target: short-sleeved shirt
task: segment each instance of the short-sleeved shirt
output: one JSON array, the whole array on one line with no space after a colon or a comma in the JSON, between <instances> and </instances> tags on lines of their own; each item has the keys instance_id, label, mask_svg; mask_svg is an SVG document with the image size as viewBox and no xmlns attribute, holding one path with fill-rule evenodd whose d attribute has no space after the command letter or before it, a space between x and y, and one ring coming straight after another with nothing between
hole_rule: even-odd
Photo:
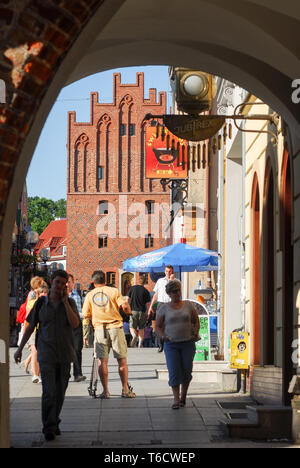
<instances>
[{"instance_id":1,"label":"short-sleeved shirt","mask_svg":"<svg viewBox=\"0 0 300 468\"><path fill-rule=\"evenodd\" d=\"M123 321L118 308L127 301L121 294L117 288L106 286L106 285L92 289L85 297L82 312L84 318L91 318L94 329L102 328L105 323L107 329L114 328L119 328L123 327Z\"/></svg>"},{"instance_id":2,"label":"short-sleeved shirt","mask_svg":"<svg viewBox=\"0 0 300 468\"><path fill-rule=\"evenodd\" d=\"M167 294L165 289L167 284L170 280L169 280L166 277L158 279L153 289L155 293L156 291L158 295L157 300L159 302L161 302L166 303L171 301L170 296Z\"/></svg>"},{"instance_id":3,"label":"short-sleeved shirt","mask_svg":"<svg viewBox=\"0 0 300 468\"><path fill-rule=\"evenodd\" d=\"M66 308L62 301L55 304L49 301L49 296L38 298L26 319L27 322L35 328L38 326L37 337L37 350L39 362L58 363L73 362L75 358L74 339L73 329L68 319ZM75 313L79 317L76 305L73 299L68 298L69 303Z\"/></svg>"},{"instance_id":4,"label":"short-sleeved shirt","mask_svg":"<svg viewBox=\"0 0 300 468\"><path fill-rule=\"evenodd\" d=\"M164 321L164 332L167 338L171 341L175 342L188 341L192 339L193 335L193 328L192 321L193 307L188 301L184 301L182 308L178 309L174 309L168 304L162 304L159 309L157 313L157 317L163 317Z\"/></svg>"},{"instance_id":5,"label":"short-sleeved shirt","mask_svg":"<svg viewBox=\"0 0 300 468\"><path fill-rule=\"evenodd\" d=\"M132 310L135 311L145 312L146 310L146 304L151 301L150 293L149 292L144 286L140 285L136 285L131 287L128 293L128 297L130 298L130 305Z\"/></svg>"},{"instance_id":6,"label":"short-sleeved shirt","mask_svg":"<svg viewBox=\"0 0 300 468\"><path fill-rule=\"evenodd\" d=\"M74 299L75 302L77 307L78 312L81 318L82 318L82 305L81 298L77 290L73 289L69 295L70 298Z\"/></svg>"}]
</instances>

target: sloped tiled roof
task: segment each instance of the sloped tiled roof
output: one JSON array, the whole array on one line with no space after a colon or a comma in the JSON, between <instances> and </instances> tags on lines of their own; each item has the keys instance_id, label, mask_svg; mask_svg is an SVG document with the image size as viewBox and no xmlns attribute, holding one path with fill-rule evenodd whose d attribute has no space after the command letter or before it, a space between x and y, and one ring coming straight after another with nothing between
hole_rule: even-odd
<instances>
[{"instance_id":1,"label":"sloped tiled roof","mask_svg":"<svg viewBox=\"0 0 300 468\"><path fill-rule=\"evenodd\" d=\"M67 226L67 222L66 218L62 219L59 219L51 221L44 231L41 234L38 242L35 248L35 253L37 254L44 248L49 247L51 251L51 255L55 255L54 253L60 246L65 245L66 239Z\"/></svg>"}]
</instances>

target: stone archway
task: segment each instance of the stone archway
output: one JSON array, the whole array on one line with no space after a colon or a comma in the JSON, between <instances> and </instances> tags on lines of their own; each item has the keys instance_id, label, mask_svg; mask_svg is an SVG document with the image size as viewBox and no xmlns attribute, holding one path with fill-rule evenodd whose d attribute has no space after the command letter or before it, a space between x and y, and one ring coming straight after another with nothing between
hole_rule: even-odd
<instances>
[{"instance_id":1,"label":"stone archway","mask_svg":"<svg viewBox=\"0 0 300 468\"><path fill-rule=\"evenodd\" d=\"M300 143L296 136L300 126L300 107L291 101L291 83L300 73L300 67L297 47L300 16L300 6L283 4L280 0L264 0L259 4L253 0L185 0L184 9L180 0L174 0L171 6L168 0L141 2L137 0L87 0L79 2L27 0L21 4L8 0L1 10L1 36L0 77L6 88L6 104L0 104L0 231L1 278L0 311L0 345L6 342L6 355L0 365L0 446L9 446L8 423L8 361L7 354L8 332L8 310L6 286L8 279L9 251L13 223L18 199L36 143L48 114L58 93L64 85L95 72L122 66L170 64L198 68L227 78L254 93L282 115L291 129L294 146L291 158L295 165Z\"/></svg>"}]
</instances>

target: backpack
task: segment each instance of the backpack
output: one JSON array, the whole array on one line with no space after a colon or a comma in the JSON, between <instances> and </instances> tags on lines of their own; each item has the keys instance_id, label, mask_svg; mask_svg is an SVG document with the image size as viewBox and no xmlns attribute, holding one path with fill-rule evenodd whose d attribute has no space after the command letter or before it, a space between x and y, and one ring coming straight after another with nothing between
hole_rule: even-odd
<instances>
[{"instance_id":1,"label":"backpack","mask_svg":"<svg viewBox=\"0 0 300 468\"><path fill-rule=\"evenodd\" d=\"M17 314L16 321L21 324L23 324L25 321L26 315L26 311L27 299L20 307Z\"/></svg>"}]
</instances>

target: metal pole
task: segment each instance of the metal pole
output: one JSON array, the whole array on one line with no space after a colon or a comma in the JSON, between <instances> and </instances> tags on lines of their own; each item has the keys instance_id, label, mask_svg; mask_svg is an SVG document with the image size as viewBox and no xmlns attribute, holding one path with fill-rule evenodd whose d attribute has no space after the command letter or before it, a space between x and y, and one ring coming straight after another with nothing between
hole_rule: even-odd
<instances>
[{"instance_id":1,"label":"metal pole","mask_svg":"<svg viewBox=\"0 0 300 468\"><path fill-rule=\"evenodd\" d=\"M241 225L241 304L242 326L243 330L245 330L245 299L246 289L245 266L245 203L246 169L246 147L245 134L243 131L241 135L242 139L242 202ZM245 120L242 123L242 128L245 129ZM246 94L245 90L243 94Z\"/></svg>"},{"instance_id":2,"label":"metal pole","mask_svg":"<svg viewBox=\"0 0 300 468\"><path fill-rule=\"evenodd\" d=\"M218 246L219 258L218 281L218 303L219 317L218 336L220 347L219 354L224 354L224 336L223 334L224 318L223 314L224 310L224 305L223 301L224 297L223 286L223 277L224 259L223 257L224 253L223 236L224 232L223 228L224 222L223 215L224 199L223 184L224 180L224 176L223 153L223 142L222 147L218 151Z\"/></svg>"}]
</instances>

